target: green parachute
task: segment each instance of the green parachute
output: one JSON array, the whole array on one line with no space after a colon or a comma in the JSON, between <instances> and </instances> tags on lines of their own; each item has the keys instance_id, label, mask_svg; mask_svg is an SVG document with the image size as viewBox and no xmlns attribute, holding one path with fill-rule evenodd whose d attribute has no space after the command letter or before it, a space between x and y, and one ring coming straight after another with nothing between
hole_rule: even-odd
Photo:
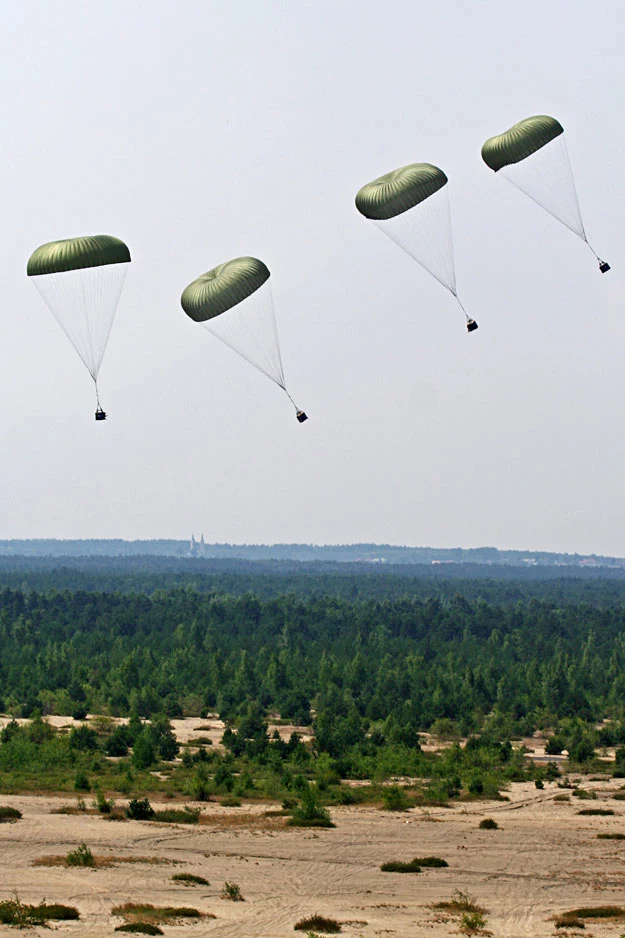
<instances>
[{"instance_id":1,"label":"green parachute","mask_svg":"<svg viewBox=\"0 0 625 938\"><path fill-rule=\"evenodd\" d=\"M297 420L302 424L308 416L296 406L286 387L270 283L270 271L262 261L252 257L239 257L221 264L199 277L187 286L181 296L181 307L192 320L199 323L281 388L295 407Z\"/></svg>"},{"instance_id":2,"label":"green parachute","mask_svg":"<svg viewBox=\"0 0 625 938\"><path fill-rule=\"evenodd\" d=\"M580 211L575 184L564 136L564 128L557 119L544 115L538 115L522 120L503 133L488 139L482 146L482 157L487 166L504 177L572 231L586 243L598 261L600 271L605 274L611 266L599 257L588 241Z\"/></svg>"},{"instance_id":3,"label":"green parachute","mask_svg":"<svg viewBox=\"0 0 625 938\"><path fill-rule=\"evenodd\" d=\"M371 220L394 241L443 285L454 296L466 318L467 330L471 332L478 328L477 323L468 316L458 296L446 173L430 163L414 163L389 172L362 187L356 195L356 207L363 216Z\"/></svg>"},{"instance_id":4,"label":"green parachute","mask_svg":"<svg viewBox=\"0 0 625 938\"><path fill-rule=\"evenodd\" d=\"M98 389L98 376L109 337L131 256L128 247L120 239L107 235L98 235L51 242L42 245L33 252L27 264L27 274L35 285L86 367L95 384L97 407L96 420L106 420L106 415L100 405Z\"/></svg>"}]
</instances>

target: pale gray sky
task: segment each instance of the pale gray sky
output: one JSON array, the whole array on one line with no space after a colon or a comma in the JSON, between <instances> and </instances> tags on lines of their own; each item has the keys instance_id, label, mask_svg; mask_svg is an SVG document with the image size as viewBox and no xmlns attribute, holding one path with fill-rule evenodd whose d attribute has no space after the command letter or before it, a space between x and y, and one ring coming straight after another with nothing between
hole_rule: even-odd
<instances>
[{"instance_id":1,"label":"pale gray sky","mask_svg":"<svg viewBox=\"0 0 625 938\"><path fill-rule=\"evenodd\" d=\"M625 555L624 186L625 9L619 0L528 0L524 3L321 0L160 0L93 3L82 0L4 0L0 49L3 116L2 226L3 290L0 499L1 537L178 537L203 531L208 541L377 542L590 551ZM29 253L43 241L94 233L113 233L129 243L133 259L99 380L109 421L94 423L92 380L24 272ZM243 254L258 255L270 268L287 381L311 419L301 427L280 390L182 314L178 299L186 283L224 259ZM382 172L415 160L436 163L449 174L459 292L481 329L469 336L450 294L354 210L356 189ZM588 236L614 268L603 278L582 242L483 165L479 154L483 139L534 113L554 114L564 125Z\"/></svg>"}]
</instances>

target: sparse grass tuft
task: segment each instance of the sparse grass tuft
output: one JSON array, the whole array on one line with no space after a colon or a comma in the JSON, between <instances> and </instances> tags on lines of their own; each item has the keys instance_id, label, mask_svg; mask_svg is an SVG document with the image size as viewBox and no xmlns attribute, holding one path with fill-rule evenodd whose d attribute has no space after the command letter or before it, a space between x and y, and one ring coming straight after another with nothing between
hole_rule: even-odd
<instances>
[{"instance_id":1,"label":"sparse grass tuft","mask_svg":"<svg viewBox=\"0 0 625 938\"><path fill-rule=\"evenodd\" d=\"M128 923L169 924L176 924L183 920L188 919L215 918L211 913L202 913L197 909L186 907L160 907L149 904L133 903L126 904L112 908L112 914L123 917Z\"/></svg>"},{"instance_id":2,"label":"sparse grass tuft","mask_svg":"<svg viewBox=\"0 0 625 938\"><path fill-rule=\"evenodd\" d=\"M294 925L294 930L308 931L316 931L325 934L335 934L341 932L341 923L333 919L328 918L319 914L315 914L301 920Z\"/></svg>"},{"instance_id":3,"label":"sparse grass tuft","mask_svg":"<svg viewBox=\"0 0 625 938\"><path fill-rule=\"evenodd\" d=\"M570 796L566 794L557 794L553 799L554 802L569 802L570 800Z\"/></svg>"},{"instance_id":4,"label":"sparse grass tuft","mask_svg":"<svg viewBox=\"0 0 625 938\"><path fill-rule=\"evenodd\" d=\"M499 825L494 819L490 818L486 818L479 822L479 829L486 830L494 830L499 829Z\"/></svg>"},{"instance_id":5,"label":"sparse grass tuft","mask_svg":"<svg viewBox=\"0 0 625 938\"><path fill-rule=\"evenodd\" d=\"M184 809L166 809L161 811L155 812L151 820L155 822L195 824L199 822L200 813L200 809L192 809L185 805Z\"/></svg>"},{"instance_id":6,"label":"sparse grass tuft","mask_svg":"<svg viewBox=\"0 0 625 938\"><path fill-rule=\"evenodd\" d=\"M83 843L73 851L69 851L66 856L65 861L67 866L78 867L95 867L96 863L92 851Z\"/></svg>"},{"instance_id":7,"label":"sparse grass tuft","mask_svg":"<svg viewBox=\"0 0 625 938\"><path fill-rule=\"evenodd\" d=\"M10 823L22 818L22 813L17 809L10 806L4 806L0 805L0 823Z\"/></svg>"},{"instance_id":8,"label":"sparse grass tuft","mask_svg":"<svg viewBox=\"0 0 625 938\"><path fill-rule=\"evenodd\" d=\"M457 890L453 895L452 899L435 903L433 908L455 914L465 913L463 912L485 914L486 910L477 904L471 896L467 893Z\"/></svg>"},{"instance_id":9,"label":"sparse grass tuft","mask_svg":"<svg viewBox=\"0 0 625 938\"><path fill-rule=\"evenodd\" d=\"M179 873L173 875L171 878L173 882L182 883L186 885L203 885L207 886L210 885L209 881L203 877L187 873Z\"/></svg>"}]
</instances>

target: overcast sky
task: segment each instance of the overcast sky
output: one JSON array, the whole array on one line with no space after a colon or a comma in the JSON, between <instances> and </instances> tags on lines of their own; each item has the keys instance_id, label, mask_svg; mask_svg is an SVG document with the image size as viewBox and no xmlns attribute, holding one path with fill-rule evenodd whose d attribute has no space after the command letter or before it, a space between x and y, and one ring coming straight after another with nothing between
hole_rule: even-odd
<instances>
[{"instance_id":1,"label":"overcast sky","mask_svg":"<svg viewBox=\"0 0 625 938\"><path fill-rule=\"evenodd\" d=\"M183 537L203 532L207 541L343 543L365 541L416 545L547 549L625 555L625 263L623 235L625 160L625 10L621 0L527 0L522 5L496 1L344 0L107 0L6 0L0 37L2 98L2 277L0 537ZM110 420L95 423L93 386L87 371L24 272L28 255L43 241L94 233L111 233L127 241L133 258L100 375L101 398ZM311 419L299 426L283 392L184 315L178 299L186 283L226 259L249 253L269 265L287 383ZM448 174L459 294L481 328L469 336L454 300L434 279L354 210L358 187L387 170L415 161L433 162ZM554 115L563 123L588 237L614 268L603 277L584 243L481 163L482 141L536 112Z\"/></svg>"}]
</instances>

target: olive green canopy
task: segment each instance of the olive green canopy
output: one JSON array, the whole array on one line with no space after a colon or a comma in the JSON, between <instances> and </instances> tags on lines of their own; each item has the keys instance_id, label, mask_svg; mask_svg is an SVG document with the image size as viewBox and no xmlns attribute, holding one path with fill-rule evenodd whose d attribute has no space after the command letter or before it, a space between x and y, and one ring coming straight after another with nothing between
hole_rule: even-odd
<instances>
[{"instance_id":1,"label":"olive green canopy","mask_svg":"<svg viewBox=\"0 0 625 938\"><path fill-rule=\"evenodd\" d=\"M531 155L564 132L562 125L554 118L543 115L538 115L522 120L503 133L488 139L484 144L481 151L482 158L487 165L496 172L508 165L520 162Z\"/></svg>"},{"instance_id":2,"label":"olive green canopy","mask_svg":"<svg viewBox=\"0 0 625 938\"><path fill-rule=\"evenodd\" d=\"M97 235L68 239L46 243L37 248L30 257L27 266L27 276L35 276L101 266L131 262L131 257L127 245L118 238L107 235Z\"/></svg>"},{"instance_id":3,"label":"olive green canopy","mask_svg":"<svg viewBox=\"0 0 625 938\"><path fill-rule=\"evenodd\" d=\"M238 304L255 292L270 278L270 271L262 261L252 257L239 257L221 264L199 277L186 287L181 296L181 305L189 317L196 322L205 322L219 315Z\"/></svg>"},{"instance_id":4,"label":"olive green canopy","mask_svg":"<svg viewBox=\"0 0 625 938\"><path fill-rule=\"evenodd\" d=\"M392 171L374 180L360 189L356 196L356 208L367 218L377 220L389 219L407 211L423 201L443 187L449 181L442 170L429 163L414 163Z\"/></svg>"}]
</instances>

